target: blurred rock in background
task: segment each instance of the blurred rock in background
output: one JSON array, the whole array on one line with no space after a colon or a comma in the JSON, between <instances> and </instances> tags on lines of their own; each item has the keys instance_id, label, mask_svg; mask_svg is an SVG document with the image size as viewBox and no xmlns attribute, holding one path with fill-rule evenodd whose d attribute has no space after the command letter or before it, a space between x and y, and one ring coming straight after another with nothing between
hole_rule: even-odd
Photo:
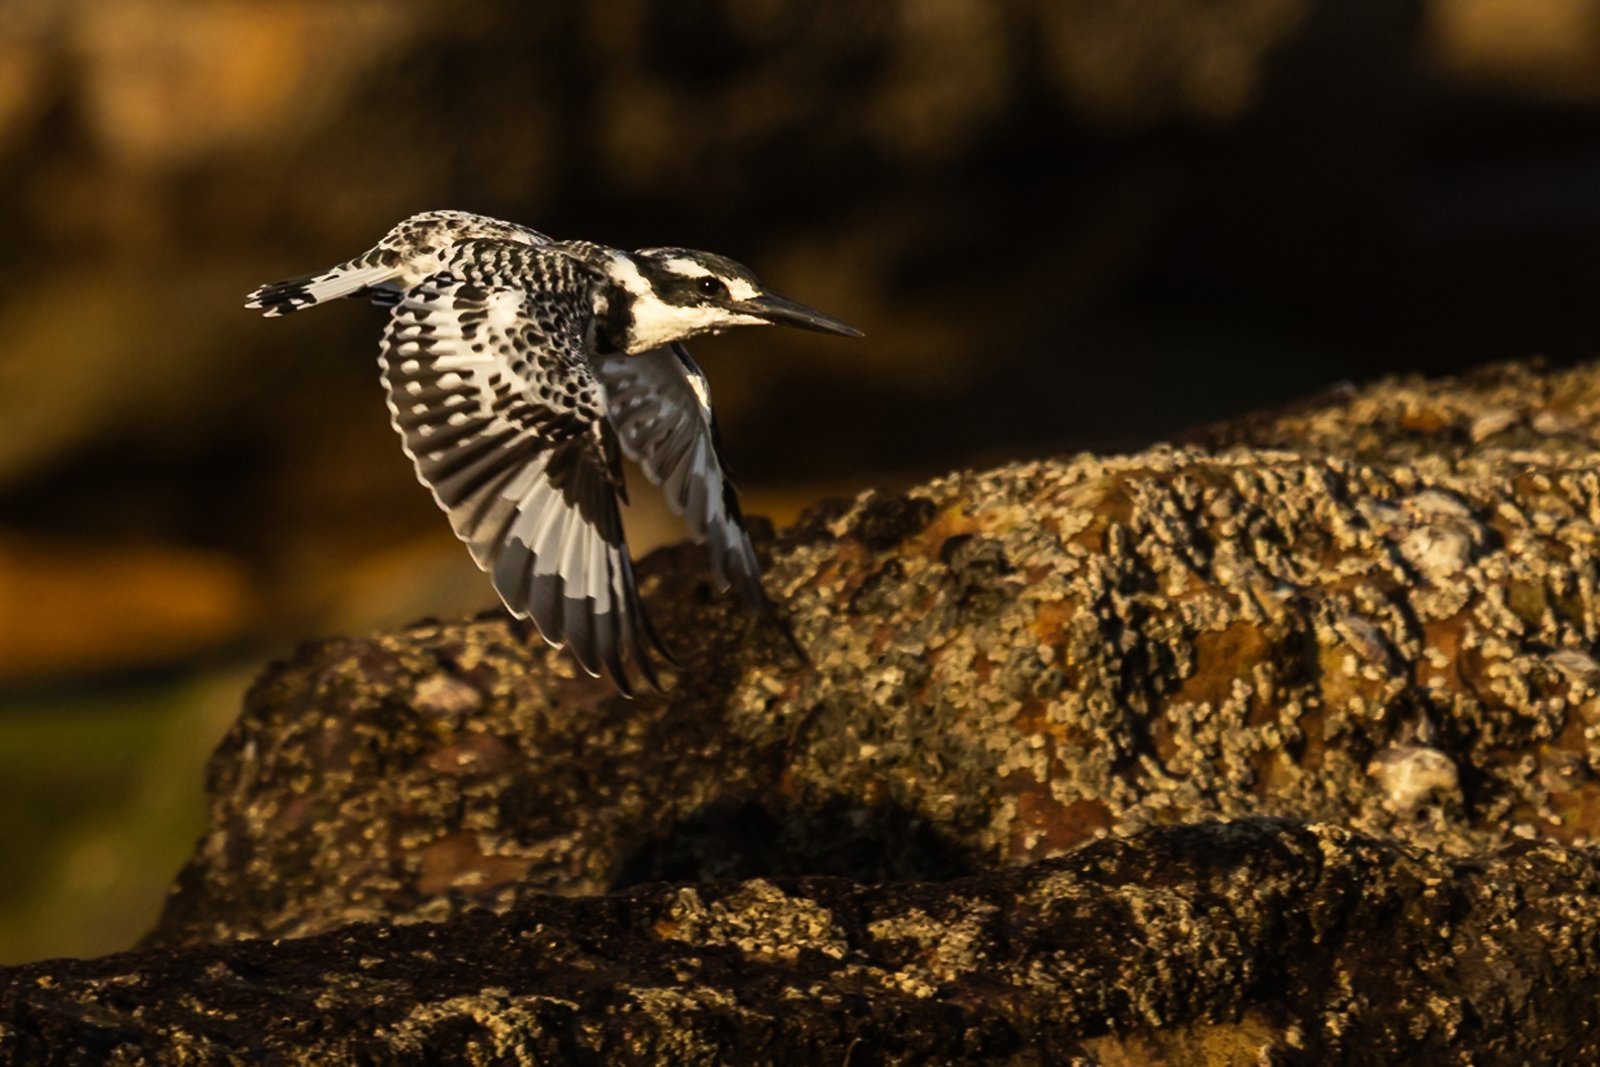
<instances>
[{"instance_id":1,"label":"blurred rock in background","mask_svg":"<svg viewBox=\"0 0 1600 1067\"><path fill-rule=\"evenodd\" d=\"M0 960L114 948L140 932L199 815L198 756L231 715L238 669L307 636L489 606L491 597L413 477L387 425L373 360L382 313L355 304L266 323L239 306L251 286L351 256L406 213L448 205L625 246L672 243L711 248L750 263L774 286L864 327L860 344L756 331L697 346L715 385L728 448L753 510L784 519L816 497L996 459L1133 444L1353 379L1544 352L1560 361L1592 353L1600 327L1600 2L1589 0L908 0L870 5L779 0L620 0L602 5L429 4L414 0L7 0L0 47L0 524L0 758L92 768L99 790L63 777L59 803L35 775L0 784L0 804L26 812L37 833L4 835L5 865L34 872L0 887L0 937ZM149 775L191 795L148 809L180 813L166 848L100 851L126 861L93 898L63 892L107 809L125 824ZM88 723L113 722L146 742L116 742L91 759L77 748ZM659 507L632 517L638 549L678 537ZM195 742L163 748L179 708ZM89 928L87 913L130 915L122 929Z\"/></svg>"}]
</instances>

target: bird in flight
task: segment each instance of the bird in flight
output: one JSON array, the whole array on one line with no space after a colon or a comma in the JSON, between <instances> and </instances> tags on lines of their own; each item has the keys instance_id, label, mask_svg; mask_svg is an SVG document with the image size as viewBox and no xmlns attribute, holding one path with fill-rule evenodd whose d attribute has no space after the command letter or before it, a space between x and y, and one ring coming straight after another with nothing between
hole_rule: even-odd
<instances>
[{"instance_id":1,"label":"bird in flight","mask_svg":"<svg viewBox=\"0 0 1600 1067\"><path fill-rule=\"evenodd\" d=\"M556 240L520 225L464 212L435 210L400 222L370 250L327 271L260 286L246 304L275 317L338 297L361 297L391 308L378 357L392 422L417 472L513 616L530 619L549 644L566 645L586 673L607 675L629 696L634 672L659 691L651 651L671 661L638 596L618 506L627 500L621 456L635 461L709 551L718 588L735 587L756 610L776 621L721 451L707 380L680 342L739 326L782 324L851 337L862 335L848 324L767 291L747 268L721 255L678 248L617 249L590 242Z\"/></svg>"}]
</instances>

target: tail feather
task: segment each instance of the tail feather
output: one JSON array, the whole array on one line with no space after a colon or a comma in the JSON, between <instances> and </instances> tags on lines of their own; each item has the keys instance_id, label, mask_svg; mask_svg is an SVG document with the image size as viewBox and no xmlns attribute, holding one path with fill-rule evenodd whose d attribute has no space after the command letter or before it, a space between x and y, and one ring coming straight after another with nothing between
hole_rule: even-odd
<instances>
[{"instance_id":1,"label":"tail feather","mask_svg":"<svg viewBox=\"0 0 1600 1067\"><path fill-rule=\"evenodd\" d=\"M368 256L325 271L263 285L249 295L245 307L263 309L264 315L271 317L285 314L335 298L360 295L376 295L372 291L393 280L399 274L393 264L363 262Z\"/></svg>"}]
</instances>

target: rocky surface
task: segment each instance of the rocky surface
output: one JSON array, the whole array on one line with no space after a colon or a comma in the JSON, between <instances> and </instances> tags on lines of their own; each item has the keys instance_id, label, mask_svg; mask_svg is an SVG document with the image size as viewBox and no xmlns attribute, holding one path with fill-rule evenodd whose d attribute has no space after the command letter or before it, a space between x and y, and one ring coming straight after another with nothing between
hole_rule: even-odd
<instances>
[{"instance_id":1,"label":"rocky surface","mask_svg":"<svg viewBox=\"0 0 1600 1067\"><path fill-rule=\"evenodd\" d=\"M1417 376L1392 379L1365 390L1346 385L1279 411L1259 413L1193 434L1190 443L1214 451L1237 447L1293 451L1299 454L1338 457L1364 463L1461 463L1475 459L1515 470L1518 463L1539 464L1553 460L1581 465L1592 461L1600 443L1600 374L1592 364L1560 369L1536 360L1487 366L1460 377L1433 379Z\"/></svg>"},{"instance_id":2,"label":"rocky surface","mask_svg":"<svg viewBox=\"0 0 1600 1067\"><path fill-rule=\"evenodd\" d=\"M693 549L654 553L639 569L658 623L684 662L665 695L625 701L498 616L308 645L263 676L210 766L211 823L143 952L96 962L39 964L0 977L0 1049L183 1050L199 1060L259 1043L316 1057L757 1061L916 1062L1008 1056L1015 1062L1288 1062L1441 1060L1587 1062L1600 1004L1596 858L1600 713L1596 547L1600 537L1600 365L1559 372L1509 366L1456 382L1393 381L1207 433L1188 447L1017 464L821 507L767 544L769 580L812 660L802 664L711 592Z\"/></svg>"},{"instance_id":3,"label":"rocky surface","mask_svg":"<svg viewBox=\"0 0 1600 1067\"><path fill-rule=\"evenodd\" d=\"M0 978L0 1054L10 1062L112 1062L607 1063L1066 1063L1591 1062L1600 1051L1594 1004L1595 961L1600 954L1600 866L1593 854L1536 844L1470 862L1356 836L1339 827L1259 820L1162 829L1096 843L1062 858L948 883L863 885L825 877L643 888L607 897L530 896L502 915L479 911L439 924L349 926L320 936L48 963L12 970Z\"/></svg>"},{"instance_id":4,"label":"rocky surface","mask_svg":"<svg viewBox=\"0 0 1600 1067\"><path fill-rule=\"evenodd\" d=\"M1158 449L1121 458L1080 457L953 475L900 495L874 494L819 510L775 543L769 577L813 663L797 664L708 593L694 549L660 552L640 566L647 597L686 666L665 698L620 699L496 616L308 646L263 678L211 766L212 825L155 935L159 943L316 933L357 918L443 918L466 906L504 906L526 889L591 894L641 881L830 872L864 878L940 877L1048 858L1100 835L1195 819L1265 815L1332 822L1465 856L1526 838L1585 844L1600 818L1593 744L1600 722L1595 558L1600 525L1600 474L1592 460L1600 369L1547 378L1525 370L1450 386L1390 383L1306 417L1322 428L1309 451ZM1516 411L1504 446L1450 428L1483 420L1482 409ZM1523 408L1505 408L1504 383L1520 381ZM1425 429L1386 425L1394 411ZM1341 433L1361 459L1337 455ZM1371 441L1393 440L1394 461Z\"/></svg>"}]
</instances>

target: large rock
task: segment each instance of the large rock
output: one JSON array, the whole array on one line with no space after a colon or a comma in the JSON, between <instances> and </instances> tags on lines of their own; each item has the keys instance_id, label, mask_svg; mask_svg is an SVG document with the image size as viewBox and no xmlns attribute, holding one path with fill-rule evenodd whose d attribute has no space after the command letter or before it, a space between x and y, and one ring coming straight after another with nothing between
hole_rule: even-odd
<instances>
[{"instance_id":1,"label":"large rock","mask_svg":"<svg viewBox=\"0 0 1600 1067\"><path fill-rule=\"evenodd\" d=\"M861 878L941 877L1056 856L1094 837L1176 822L1255 815L1330 821L1465 856L1524 838L1585 843L1600 820L1593 737L1600 724L1595 552L1600 540L1600 473L1592 462L1600 368L1550 378L1524 371L1448 387L1393 382L1307 417L1321 427L1307 452L1157 449L1127 457L1048 461L953 475L900 495L876 494L819 510L776 542L768 580L813 660L799 664L708 591L694 548L658 552L639 567L657 620L686 663L665 696L624 700L497 616L311 645L260 681L211 767L212 823L155 936L164 945L247 936L302 936L358 919L441 919L465 907L504 906L525 889L594 894L644 880L825 873ZM1506 440L1481 432L1487 406ZM1339 433L1361 459L1338 456ZM1463 433L1434 409L1458 411ZM1393 410L1411 421L1380 430Z\"/></svg>"},{"instance_id":2,"label":"large rock","mask_svg":"<svg viewBox=\"0 0 1600 1067\"><path fill-rule=\"evenodd\" d=\"M638 568L657 620L684 662L664 695L625 700L498 616L310 645L263 676L210 766L211 824L143 951L97 962L40 964L0 976L0 1050L206 1059L262 1047L305 1059L540 1058L617 1061L899 1062L1009 1056L1017 1062L1257 1062L1390 1061L1589 1062L1600 1011L1600 882L1589 842L1600 819L1596 545L1600 538L1600 366L1558 373L1513 366L1454 383L1391 382L1201 434L1192 446L965 471L911 490L824 506L774 540L768 581L811 656L804 664L711 591L694 548L657 552Z\"/></svg>"}]
</instances>

